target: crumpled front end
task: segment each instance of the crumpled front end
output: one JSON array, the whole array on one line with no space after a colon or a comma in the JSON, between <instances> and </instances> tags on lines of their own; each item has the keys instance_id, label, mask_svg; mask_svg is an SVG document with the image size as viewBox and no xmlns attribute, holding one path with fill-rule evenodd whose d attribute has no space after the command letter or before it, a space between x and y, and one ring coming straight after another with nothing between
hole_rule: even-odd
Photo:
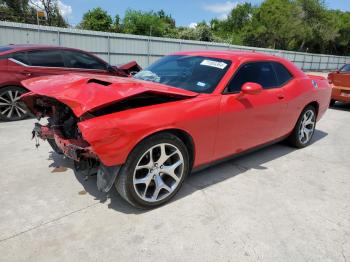
<instances>
[{"instance_id":1,"label":"crumpled front end","mask_svg":"<svg viewBox=\"0 0 350 262\"><path fill-rule=\"evenodd\" d=\"M75 165L75 169L87 177L93 175L97 175L97 186L100 191L107 192L111 189L121 166L107 166L103 164L88 142L83 137L79 129L78 124L82 119L76 117L71 110L71 109L54 99L33 94L26 94L23 98L28 107L39 120L44 117L47 117L48 123L44 125L36 122L32 134L34 139L40 139L48 141L51 146L56 153L63 154L74 161Z\"/></svg>"},{"instance_id":2,"label":"crumpled front end","mask_svg":"<svg viewBox=\"0 0 350 262\"><path fill-rule=\"evenodd\" d=\"M138 110L140 117L144 108L196 97L198 93L149 82L141 81L129 78L124 78L89 75L70 74L62 76L49 76L29 79L21 82L30 91L21 97L30 111L39 119L48 117L48 124L44 126L37 124L33 131L34 136L48 141L55 151L61 153L75 161L77 170L90 174L97 172L97 181L99 189L106 192L111 188L121 165L124 163L133 145L135 138L129 135L129 130L125 130L126 118L119 118L114 115L124 111ZM120 130L120 126L124 126L124 130ZM138 128L134 126L134 131Z\"/></svg>"}]
</instances>

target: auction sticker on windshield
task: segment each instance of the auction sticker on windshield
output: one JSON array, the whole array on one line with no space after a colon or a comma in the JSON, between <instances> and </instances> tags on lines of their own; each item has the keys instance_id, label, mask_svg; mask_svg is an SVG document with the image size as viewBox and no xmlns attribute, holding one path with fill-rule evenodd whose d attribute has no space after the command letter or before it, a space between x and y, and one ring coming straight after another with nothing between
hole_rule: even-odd
<instances>
[{"instance_id":1,"label":"auction sticker on windshield","mask_svg":"<svg viewBox=\"0 0 350 262\"><path fill-rule=\"evenodd\" d=\"M203 65L217 68L222 69L224 69L227 65L226 63L222 62L215 61L211 60L206 60L208 59L204 60L203 60L200 65Z\"/></svg>"}]
</instances>

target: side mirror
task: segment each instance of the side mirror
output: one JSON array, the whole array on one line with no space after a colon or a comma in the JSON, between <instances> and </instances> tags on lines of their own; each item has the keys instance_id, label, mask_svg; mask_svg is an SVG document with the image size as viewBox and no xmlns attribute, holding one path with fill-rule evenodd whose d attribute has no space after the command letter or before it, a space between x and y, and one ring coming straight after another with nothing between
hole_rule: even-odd
<instances>
[{"instance_id":1,"label":"side mirror","mask_svg":"<svg viewBox=\"0 0 350 262\"><path fill-rule=\"evenodd\" d=\"M252 95L256 95L262 92L263 91L263 87L260 84L251 82L247 82L242 86L241 91L242 94Z\"/></svg>"}]
</instances>

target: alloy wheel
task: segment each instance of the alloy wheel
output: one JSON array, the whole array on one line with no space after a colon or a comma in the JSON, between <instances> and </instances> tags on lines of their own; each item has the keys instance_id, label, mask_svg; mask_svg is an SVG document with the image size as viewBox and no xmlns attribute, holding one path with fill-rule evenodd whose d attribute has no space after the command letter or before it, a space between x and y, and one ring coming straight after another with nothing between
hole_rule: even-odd
<instances>
[{"instance_id":1,"label":"alloy wheel","mask_svg":"<svg viewBox=\"0 0 350 262\"><path fill-rule=\"evenodd\" d=\"M312 110L306 110L304 114L301 121L299 131L299 139L302 144L307 144L311 139L313 135L315 128L316 121L315 116L315 112Z\"/></svg>"},{"instance_id":2,"label":"alloy wheel","mask_svg":"<svg viewBox=\"0 0 350 262\"><path fill-rule=\"evenodd\" d=\"M1 93L0 94L0 111L1 115L9 120L11 120L20 119L26 115L27 115L27 112L24 106L23 102L20 101L20 96L24 93L17 90L6 90L5 92Z\"/></svg>"},{"instance_id":3,"label":"alloy wheel","mask_svg":"<svg viewBox=\"0 0 350 262\"><path fill-rule=\"evenodd\" d=\"M184 174L184 158L180 150L174 145L166 143L162 143L152 147L145 152L138 161L133 174L133 184L136 194L144 201L152 203L160 201L172 194L180 184L181 179Z\"/></svg>"}]
</instances>

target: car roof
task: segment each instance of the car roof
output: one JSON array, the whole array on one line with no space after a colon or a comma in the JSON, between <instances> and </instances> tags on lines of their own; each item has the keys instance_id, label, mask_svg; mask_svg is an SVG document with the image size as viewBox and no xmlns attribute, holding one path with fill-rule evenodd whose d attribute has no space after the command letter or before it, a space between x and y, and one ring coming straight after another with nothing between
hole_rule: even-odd
<instances>
[{"instance_id":1,"label":"car roof","mask_svg":"<svg viewBox=\"0 0 350 262\"><path fill-rule=\"evenodd\" d=\"M252 51L244 51L222 50L205 50L203 51L184 51L173 53L173 55L181 55L202 56L206 56L219 58L224 59L231 59L229 60L236 59L245 59L250 58L258 60L270 59L277 60L286 60L278 56Z\"/></svg>"},{"instance_id":2,"label":"car roof","mask_svg":"<svg viewBox=\"0 0 350 262\"><path fill-rule=\"evenodd\" d=\"M185 51L173 53L172 55L202 56L207 57L223 59L229 60L233 62L238 61L242 63L250 61L272 61L279 62L283 64L288 67L288 70L290 70L294 76L303 76L304 74L299 68L290 61L280 56L263 53L252 51L244 51L222 50L217 51L213 50L206 50L202 51Z\"/></svg>"},{"instance_id":3,"label":"car roof","mask_svg":"<svg viewBox=\"0 0 350 262\"><path fill-rule=\"evenodd\" d=\"M82 50L71 48L64 47L51 45L47 45L29 44L9 44L11 45L1 46L0 48L0 53L2 55L20 51L33 50L51 49L56 50L71 50L82 51ZM5 50L3 51L1 51L1 50Z\"/></svg>"}]
</instances>

